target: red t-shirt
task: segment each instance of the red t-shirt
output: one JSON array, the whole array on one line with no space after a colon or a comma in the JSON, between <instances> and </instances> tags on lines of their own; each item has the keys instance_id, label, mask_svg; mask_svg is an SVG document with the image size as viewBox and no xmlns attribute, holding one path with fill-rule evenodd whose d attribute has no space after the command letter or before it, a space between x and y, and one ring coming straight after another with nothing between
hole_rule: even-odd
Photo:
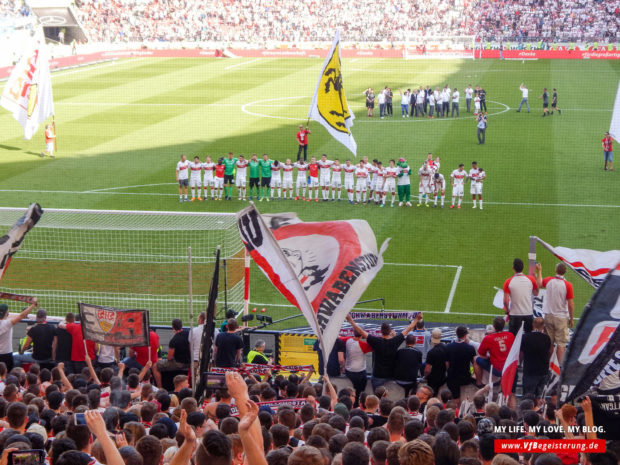
<instances>
[{"instance_id":1,"label":"red t-shirt","mask_svg":"<svg viewBox=\"0 0 620 465\"><path fill-rule=\"evenodd\" d=\"M151 353L151 360L153 364L157 362L158 358L159 336L154 331L150 331L149 337ZM148 361L148 346L143 346L141 347L135 347L131 348L136 352L136 360L140 365L145 366Z\"/></svg>"},{"instance_id":2,"label":"red t-shirt","mask_svg":"<svg viewBox=\"0 0 620 465\"><path fill-rule=\"evenodd\" d=\"M302 130L298 132L297 132L296 136L297 140L300 145L306 145L308 144L308 140L307 135L309 132L310 131Z\"/></svg>"},{"instance_id":3,"label":"red t-shirt","mask_svg":"<svg viewBox=\"0 0 620 465\"><path fill-rule=\"evenodd\" d=\"M225 169L225 165L216 165L215 170L215 174L217 178L223 178L224 176Z\"/></svg>"},{"instance_id":4,"label":"red t-shirt","mask_svg":"<svg viewBox=\"0 0 620 465\"><path fill-rule=\"evenodd\" d=\"M84 362L85 358L84 341L80 323L66 323L66 331L70 333L72 337L71 361L80 362ZM95 345L94 341L86 340L86 344L89 356L94 362L96 356L95 351Z\"/></svg>"},{"instance_id":5,"label":"red t-shirt","mask_svg":"<svg viewBox=\"0 0 620 465\"><path fill-rule=\"evenodd\" d=\"M310 177L318 177L319 167L320 166L316 163L312 163L308 165L309 173Z\"/></svg>"},{"instance_id":6,"label":"red t-shirt","mask_svg":"<svg viewBox=\"0 0 620 465\"><path fill-rule=\"evenodd\" d=\"M604 151L610 152L613 151L612 144L612 138L610 137L606 137L602 139L602 143L603 145Z\"/></svg>"},{"instance_id":7,"label":"red t-shirt","mask_svg":"<svg viewBox=\"0 0 620 465\"><path fill-rule=\"evenodd\" d=\"M495 369L500 371L503 369L506 359L514 341L514 335L507 331L490 334L484 337L479 347L478 352L481 356L489 355L491 364Z\"/></svg>"}]
</instances>

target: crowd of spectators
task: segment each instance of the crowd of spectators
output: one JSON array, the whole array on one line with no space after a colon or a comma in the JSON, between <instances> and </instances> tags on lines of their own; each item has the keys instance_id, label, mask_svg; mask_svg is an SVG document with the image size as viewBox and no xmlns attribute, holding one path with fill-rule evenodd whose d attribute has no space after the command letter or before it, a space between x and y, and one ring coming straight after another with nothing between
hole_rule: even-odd
<instances>
[{"instance_id":1,"label":"crowd of spectators","mask_svg":"<svg viewBox=\"0 0 620 465\"><path fill-rule=\"evenodd\" d=\"M355 0L314 0L306 2L284 2L280 0L227 0L220 2L201 2L190 0L76 0L77 12L92 41L99 42L191 42L210 41L227 43L241 42L265 47L272 42L290 42L331 41L335 28L341 28L343 40L354 42L397 42L410 40L414 37L453 36L479 36L484 40L507 41L596 41L616 43L620 18L620 1L616 0L500 0L496 1L476 0L427 0L423 1L391 0L382 2ZM0 4L11 3L4 0Z\"/></svg>"}]
</instances>

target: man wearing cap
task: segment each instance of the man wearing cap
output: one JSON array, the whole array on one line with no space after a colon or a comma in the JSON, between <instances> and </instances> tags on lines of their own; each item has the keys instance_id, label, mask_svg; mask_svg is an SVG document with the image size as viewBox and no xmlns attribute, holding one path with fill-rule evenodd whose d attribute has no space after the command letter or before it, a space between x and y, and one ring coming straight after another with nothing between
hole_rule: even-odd
<instances>
[{"instance_id":1,"label":"man wearing cap","mask_svg":"<svg viewBox=\"0 0 620 465\"><path fill-rule=\"evenodd\" d=\"M446 381L446 368L447 356L446 345L441 341L442 333L440 328L434 328L431 333L431 341L432 347L427 354L424 372L428 385L433 389L434 393L438 393L440 388Z\"/></svg>"},{"instance_id":2,"label":"man wearing cap","mask_svg":"<svg viewBox=\"0 0 620 465\"><path fill-rule=\"evenodd\" d=\"M12 344L13 330L13 326L26 317L38 304L36 298L33 298L31 305L26 308L19 314L11 317L9 313L9 307L5 304L0 304L0 362L5 362L8 372L10 372L14 366Z\"/></svg>"},{"instance_id":3,"label":"man wearing cap","mask_svg":"<svg viewBox=\"0 0 620 465\"><path fill-rule=\"evenodd\" d=\"M27 330L27 336L24 344L20 350L21 353L29 348L32 342L33 348L33 352L32 356L35 361L42 368L46 368L50 370L56 365L53 359L52 347L55 334L55 327L46 322L46 310L39 308L36 314L36 324Z\"/></svg>"}]
</instances>

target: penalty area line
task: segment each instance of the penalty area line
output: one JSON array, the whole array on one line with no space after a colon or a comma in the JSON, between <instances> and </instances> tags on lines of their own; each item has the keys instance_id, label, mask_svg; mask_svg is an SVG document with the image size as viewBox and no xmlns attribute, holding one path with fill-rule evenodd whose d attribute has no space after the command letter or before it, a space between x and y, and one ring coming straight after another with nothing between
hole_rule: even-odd
<instances>
[{"instance_id":1,"label":"penalty area line","mask_svg":"<svg viewBox=\"0 0 620 465\"><path fill-rule=\"evenodd\" d=\"M452 285L446 305L445 310L444 308L444 313L450 313L451 306L453 301L456 290L462 269L462 266L458 266L456 272Z\"/></svg>"},{"instance_id":2,"label":"penalty area line","mask_svg":"<svg viewBox=\"0 0 620 465\"><path fill-rule=\"evenodd\" d=\"M223 69L226 70L227 70L235 68L241 66L250 64L258 61L262 59L260 58L255 58L255 59L245 62L243 62L228 66Z\"/></svg>"}]
</instances>

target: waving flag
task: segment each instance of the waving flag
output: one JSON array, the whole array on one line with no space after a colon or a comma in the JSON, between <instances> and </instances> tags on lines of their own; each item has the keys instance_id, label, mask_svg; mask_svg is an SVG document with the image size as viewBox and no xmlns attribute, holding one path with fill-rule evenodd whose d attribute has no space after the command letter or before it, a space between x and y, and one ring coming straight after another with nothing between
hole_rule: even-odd
<instances>
[{"instance_id":1,"label":"waving flag","mask_svg":"<svg viewBox=\"0 0 620 465\"><path fill-rule=\"evenodd\" d=\"M387 247L388 239L378 251L374 234L367 222L359 220L302 223L294 213L261 216L252 204L237 214L238 227L243 241L252 258L274 285L290 303L300 309L312 329L321 341L323 353L330 353L346 315L351 310L383 265L383 253Z\"/></svg>"},{"instance_id":2,"label":"waving flag","mask_svg":"<svg viewBox=\"0 0 620 465\"><path fill-rule=\"evenodd\" d=\"M620 142L620 82L619 84L614 105L610 127L609 131L611 136L616 140Z\"/></svg>"},{"instance_id":3,"label":"waving flag","mask_svg":"<svg viewBox=\"0 0 620 465\"><path fill-rule=\"evenodd\" d=\"M78 303L83 339L102 344L121 347L130 346L149 346L149 316L147 310L128 310L82 303Z\"/></svg>"},{"instance_id":4,"label":"waving flag","mask_svg":"<svg viewBox=\"0 0 620 465\"><path fill-rule=\"evenodd\" d=\"M14 117L24 129L24 138L29 141L37 130L39 125L54 114L54 110L49 61L49 55L43 34L39 32L36 37L32 48L24 54L13 70L5 87L0 101L0 105L12 113Z\"/></svg>"},{"instance_id":5,"label":"waving flag","mask_svg":"<svg viewBox=\"0 0 620 465\"><path fill-rule=\"evenodd\" d=\"M572 249L564 247L553 247L537 237L530 236L530 255L532 255L532 245L534 240L542 245L560 260L572 269L594 288L598 288L603 282L610 271L614 269L615 265L620 262L620 250L603 251L605 252L583 249ZM535 257L535 244L533 256Z\"/></svg>"},{"instance_id":6,"label":"waving flag","mask_svg":"<svg viewBox=\"0 0 620 465\"><path fill-rule=\"evenodd\" d=\"M620 388L620 382L618 378L618 369L620 362L620 262L607 277L604 282L593 295L582 314L562 364L560 383L560 402L568 402L580 396L592 387L604 386L606 390L613 391Z\"/></svg>"},{"instance_id":7,"label":"waving flag","mask_svg":"<svg viewBox=\"0 0 620 465\"><path fill-rule=\"evenodd\" d=\"M26 212L13 226L6 235L0 237L0 280L8 267L13 256L20 248L26 235L36 224L39 220L43 212L39 204L30 204L30 206Z\"/></svg>"},{"instance_id":8,"label":"waving flag","mask_svg":"<svg viewBox=\"0 0 620 465\"><path fill-rule=\"evenodd\" d=\"M523 327L524 323L523 322L515 337L514 341L506 359L502 372L501 383L502 393L506 399L512 393L512 389L518 366L521 343L524 330Z\"/></svg>"},{"instance_id":9,"label":"waving flag","mask_svg":"<svg viewBox=\"0 0 620 465\"><path fill-rule=\"evenodd\" d=\"M344 145L356 156L357 145L350 130L353 125L354 115L350 109L347 101L343 84L340 55L340 32L337 31L330 50L326 58L319 76L314 97L309 112L308 117L320 123L337 140Z\"/></svg>"}]
</instances>

